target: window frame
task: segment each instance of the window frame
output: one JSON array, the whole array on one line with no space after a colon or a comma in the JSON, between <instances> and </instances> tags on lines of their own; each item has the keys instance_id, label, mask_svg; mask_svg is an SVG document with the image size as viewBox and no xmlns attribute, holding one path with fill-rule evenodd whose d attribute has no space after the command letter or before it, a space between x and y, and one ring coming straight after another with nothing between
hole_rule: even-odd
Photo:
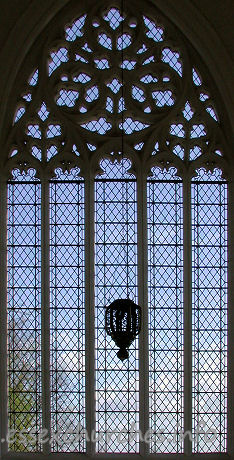
<instances>
[{"instance_id":1,"label":"window frame","mask_svg":"<svg viewBox=\"0 0 234 460\"><path fill-rule=\"evenodd\" d=\"M184 352L185 359L184 366L184 376L187 372L187 379L184 388L184 432L191 431L192 423L192 371L192 299L191 268L192 264L191 237L191 178L187 176L183 181L183 213L184 223L183 227L184 265ZM49 242L50 238L49 229L49 206L43 205L41 217L42 233L42 298L47 306L42 313L42 351L43 397L42 401L43 407L43 417L49 428L50 410L50 401L49 380L50 370L49 355L44 350L48 350L50 338L50 326L49 301L50 279L49 262L50 254ZM95 338L94 317L94 283L89 281L94 279L94 251L92 250L94 241L94 177L88 177L85 181L85 216L89 224L85 226L85 248L87 252L85 269L86 301L86 348L94 347ZM138 277L139 305L147 305L147 186L147 174L141 170L136 174L137 194L138 264ZM140 361L140 429L145 433L148 428L148 411L149 407L148 388L148 310L143 308L143 326L140 336L140 351L146 359ZM86 374L87 382L86 405L87 409L88 425L95 428L94 373L95 366L94 353L86 353L86 368L90 371ZM76 458L92 457L101 459L111 457L118 458L118 455L123 458L133 457L137 459L149 454L147 443L140 442L140 454L100 454L94 452L94 443L88 441L86 454L76 453L69 453L64 455L71 457L76 454ZM25 458L32 456L47 458L49 446L45 444L44 453L22 453L8 452L3 458ZM1 194L0 203L2 211L7 210L7 183L5 179L1 181ZM42 203L49 203L49 186L50 182L47 178L41 181L41 191ZM167 458L173 458L177 455L188 458L191 456L191 444L187 436L184 445L184 454L166 454ZM230 206L230 196L234 186L228 183L229 204L228 209L228 236L230 241L230 214L233 210L233 206ZM6 355L1 364L2 376L6 378L1 380L1 387L4 391L4 384L7 385L6 367L7 362ZM1 231L1 248L7 251L6 242L6 231ZM6 212L2 212L0 217L1 228L5 230L6 220ZM228 453L213 453L211 458L226 458ZM3 329L7 327L6 317L7 312L5 309L5 315L1 315ZM7 419L1 415L1 422L7 431ZM54 458L62 458L64 453L53 453ZM0 338L6 348L6 341L3 333ZM4 289L7 285L2 284L0 294L6 293ZM1 265L0 273L4 277L4 264ZM161 454L150 454L152 458L159 458ZM228 366L229 376L231 370ZM5 400L5 412L7 410ZM5 284L7 279L5 275Z\"/></svg>"},{"instance_id":2,"label":"window frame","mask_svg":"<svg viewBox=\"0 0 234 460\"><path fill-rule=\"evenodd\" d=\"M231 301L234 297L234 260L231 252L234 246L234 211L233 206L234 198L233 175L231 172L232 178L229 184L229 206L228 210L229 214L228 223L229 229L228 233L229 243L229 284L228 288L229 292L229 361L228 367L229 369L229 378L228 382L229 400L230 404L228 405L229 413L229 419L228 424L229 432L228 445L229 452L233 452L234 439L233 432L234 421L232 405L233 408L234 396L233 397L234 389L234 367L233 363L234 349L233 340L234 314ZM3 365L5 361L5 352L6 348L4 331L6 331L5 312L5 307L6 291L5 287L6 273L5 265L6 255L6 235L5 231L6 213L6 205L5 201L6 187L6 174L1 175L1 192L0 201L1 205L0 222L0 226L1 230L0 235L2 262L0 269L1 278L2 282L0 286L0 296L3 301L0 316L3 333L0 339L1 354L3 359L0 365L2 379L0 385L2 391L3 398L1 398L1 414L2 428L5 424L4 411L5 405L4 397L5 391L5 366ZM169 11L169 16L173 17L174 11L174 7L171 8L170 5L163 6L164 1L159 1L159 5L162 10ZM175 15L177 22L183 26L184 10L182 7L182 11ZM216 49L213 53L214 57L217 50L210 41L210 49ZM194 21L199 26L198 15L195 15ZM227 454L215 454L215 458L223 455L227 458ZM32 10L27 15L29 21ZM192 37L192 31L188 31L188 35ZM222 82L220 77L220 82L222 87L226 87ZM182 19L178 19L178 15L182 16ZM206 28L204 32L204 37L206 37ZM28 37L27 39L27 46L29 46ZM14 68L14 76L17 70ZM4 448L1 453L4 455ZM91 268L87 272L92 272ZM209 59L210 68L212 67ZM225 100L226 95L222 96ZM222 112L225 113L224 107ZM214 66L214 74L215 72L215 64ZM12 76L11 82L14 80ZM42 23L40 25L42 29Z\"/></svg>"}]
</instances>

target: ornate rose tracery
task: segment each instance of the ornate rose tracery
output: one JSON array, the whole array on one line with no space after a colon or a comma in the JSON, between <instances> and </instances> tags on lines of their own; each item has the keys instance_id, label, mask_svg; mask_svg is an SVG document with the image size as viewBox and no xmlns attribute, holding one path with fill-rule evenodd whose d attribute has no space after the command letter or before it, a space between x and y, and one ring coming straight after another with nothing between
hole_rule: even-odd
<instances>
[{"instance_id":1,"label":"ornate rose tracery","mask_svg":"<svg viewBox=\"0 0 234 460\"><path fill-rule=\"evenodd\" d=\"M33 69L18 102L9 142L10 167L19 166L24 169L32 165L38 169L43 168L53 171L55 167L61 165L65 168L74 165L80 166L82 174L86 164L91 163L95 169L102 154L119 156L124 136L124 152L135 162L136 157L149 170L153 164L168 166L174 164L181 172L186 168L194 169L202 164L211 169L217 164L224 163L223 152L223 137L219 124L218 114L206 85L181 42L175 43L174 38L175 32L170 25L164 26L159 16L145 10L143 16L130 1L125 6L123 15L119 3L113 6L106 2L106 6L96 7L79 16L64 28L64 34L55 40L51 37L50 47L44 47L43 55L37 69Z\"/></svg>"}]
</instances>

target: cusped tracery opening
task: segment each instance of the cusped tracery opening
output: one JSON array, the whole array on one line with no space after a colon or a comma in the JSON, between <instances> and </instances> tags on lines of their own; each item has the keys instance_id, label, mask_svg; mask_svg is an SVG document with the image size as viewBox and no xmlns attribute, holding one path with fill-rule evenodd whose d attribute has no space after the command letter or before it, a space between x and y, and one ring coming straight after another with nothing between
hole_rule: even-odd
<instances>
[{"instance_id":1,"label":"cusped tracery opening","mask_svg":"<svg viewBox=\"0 0 234 460\"><path fill-rule=\"evenodd\" d=\"M9 154L12 164L16 165L23 160L39 168L41 164L50 169L60 165L68 154L72 165L80 165L77 156L86 160L97 155L90 145L98 146L103 151L109 151L111 144L113 149L121 150L122 140L129 151L138 150L142 161L151 162L150 156L154 156L155 165L166 160L180 167L184 165L194 168L193 163L205 162L212 167L223 160L222 135L219 125L219 116L207 84L196 64L192 62L180 39L176 40L176 30L145 2L144 14L137 10L131 2L125 3L123 11L121 1L114 6L106 1L101 8L95 5L87 12L82 12L64 28L59 40L51 34L49 47L42 49L43 63L38 62L38 67L33 69L18 100L13 118L13 126L9 141ZM158 142L157 155L152 147ZM144 148L138 149L134 146L143 144Z\"/></svg>"},{"instance_id":2,"label":"cusped tracery opening","mask_svg":"<svg viewBox=\"0 0 234 460\"><path fill-rule=\"evenodd\" d=\"M185 429L184 405L188 370L184 355L186 294L185 253L190 250L191 276L190 296L191 330L191 428L194 435L203 415L208 429L208 439L202 433L190 444L193 453L226 451L227 370L227 185L221 174L225 165L224 140L218 111L214 103L202 62L195 62L172 25L145 1L143 14L131 0L123 3L117 0L113 4L107 1L100 6L94 3L88 12L78 8L64 26L50 31L37 64L33 66L15 105L8 145L7 171L13 173L8 183L8 260L9 274L8 335L10 358L8 363L9 381L9 427L18 428L17 423L26 429L33 423L36 434L35 444L27 435L24 444L18 437L9 449L13 451L43 451L44 447L39 435L45 418L45 388L50 393L49 424L58 437L53 438L50 447L52 452L87 452L85 426L94 427L97 453L133 454L141 452L140 426L150 429L145 453L184 453L184 443L180 433ZM144 331L147 338L147 370L142 363L140 336L131 346L128 362L120 363L105 332L104 312L112 297L129 297L136 302L141 298L143 309L148 309L143 321L149 325ZM44 383L44 311L40 304L47 267L50 271L47 286L51 300L49 318L50 366L48 380ZM96 419L92 421L88 409L91 390ZM208 440L215 425L219 436L211 448ZM65 431L71 429L78 437L67 442ZM147 393L142 404L142 380ZM22 383L26 383L22 402ZM146 415L142 409L147 398ZM118 441L123 430L123 442ZM89 389L90 374L93 386ZM29 351L25 337L29 338Z\"/></svg>"}]
</instances>

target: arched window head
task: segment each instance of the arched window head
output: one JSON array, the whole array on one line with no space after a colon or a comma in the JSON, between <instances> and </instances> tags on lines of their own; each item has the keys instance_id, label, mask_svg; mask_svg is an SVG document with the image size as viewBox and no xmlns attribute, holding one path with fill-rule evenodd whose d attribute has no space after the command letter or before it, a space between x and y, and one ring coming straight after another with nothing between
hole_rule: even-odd
<instances>
[{"instance_id":1,"label":"arched window head","mask_svg":"<svg viewBox=\"0 0 234 460\"><path fill-rule=\"evenodd\" d=\"M174 165L181 171L194 171L201 163L211 169L216 165L225 165L225 141L220 127L219 116L213 97L208 74L203 64L174 27L148 2L144 2L144 13L136 8L134 2L115 3L105 2L100 6L92 2L87 10L76 7L75 11L66 12L65 26L53 25L41 48L41 54L26 81L22 82L22 88L13 117L13 126L8 141L9 167L19 165L24 168L34 165L36 169L52 171L56 165L66 169L78 164L82 171L91 165L97 169L100 157L104 154L118 156L122 150L133 159L133 168L143 166L149 170L152 164L163 165Z\"/></svg>"},{"instance_id":2,"label":"arched window head","mask_svg":"<svg viewBox=\"0 0 234 460\"><path fill-rule=\"evenodd\" d=\"M71 4L47 29L36 45L37 53L30 53L31 67L27 78L18 82L19 90L6 147L5 178L8 183L8 407L2 432L7 436L7 428L16 430L16 437L8 443L10 452L50 453L103 454L163 454L222 453L227 451L227 184L228 169L226 141L214 99L214 86L205 66L181 33L146 0L141 8L132 1L104 1L101 5L88 0L86 5ZM120 362L116 356L116 348L105 332L105 307L115 299L129 297L142 307L142 331L130 348L128 361Z\"/></svg>"}]
</instances>

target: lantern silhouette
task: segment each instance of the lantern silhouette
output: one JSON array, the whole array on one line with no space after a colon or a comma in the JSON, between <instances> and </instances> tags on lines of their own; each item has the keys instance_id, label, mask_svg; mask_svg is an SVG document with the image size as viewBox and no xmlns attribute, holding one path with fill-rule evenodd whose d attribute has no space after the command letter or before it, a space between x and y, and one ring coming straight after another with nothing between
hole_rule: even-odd
<instances>
[{"instance_id":1,"label":"lantern silhouette","mask_svg":"<svg viewBox=\"0 0 234 460\"><path fill-rule=\"evenodd\" d=\"M117 354L118 358L122 361L128 358L129 354L127 350L130 346L136 337L140 333L141 323L141 308L137 305L130 299L118 299L113 302L106 308L105 317L105 329L108 335L110 335L115 343L119 348L119 350Z\"/></svg>"}]
</instances>

